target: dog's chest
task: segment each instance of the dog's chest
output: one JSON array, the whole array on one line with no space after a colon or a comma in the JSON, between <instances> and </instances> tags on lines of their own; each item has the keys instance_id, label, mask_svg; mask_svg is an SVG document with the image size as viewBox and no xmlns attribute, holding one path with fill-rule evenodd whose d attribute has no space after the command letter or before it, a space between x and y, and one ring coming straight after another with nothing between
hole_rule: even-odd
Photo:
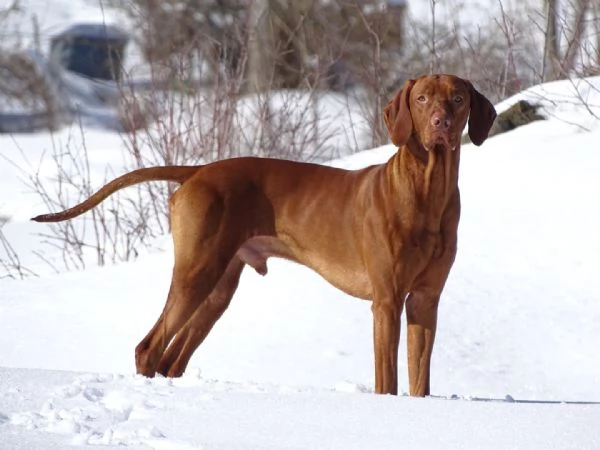
<instances>
[{"instance_id":1,"label":"dog's chest","mask_svg":"<svg viewBox=\"0 0 600 450\"><path fill-rule=\"evenodd\" d=\"M435 231L431 231L425 228L422 228L411 231L410 245L415 251L423 255L423 257L427 258L433 255L436 249L440 246L441 240L441 233L439 230Z\"/></svg>"},{"instance_id":2,"label":"dog's chest","mask_svg":"<svg viewBox=\"0 0 600 450\"><path fill-rule=\"evenodd\" d=\"M401 268L406 274L408 278L413 278L424 270L432 260L439 258L443 252L443 243L442 236L440 231L430 231L423 227L408 230L403 237L394 256L396 265Z\"/></svg>"}]
</instances>

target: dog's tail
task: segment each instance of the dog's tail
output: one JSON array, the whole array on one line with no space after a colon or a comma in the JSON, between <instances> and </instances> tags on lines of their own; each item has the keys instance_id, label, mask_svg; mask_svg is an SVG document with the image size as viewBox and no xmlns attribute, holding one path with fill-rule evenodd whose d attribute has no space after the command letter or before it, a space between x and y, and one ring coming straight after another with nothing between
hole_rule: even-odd
<instances>
[{"instance_id":1,"label":"dog's tail","mask_svg":"<svg viewBox=\"0 0 600 450\"><path fill-rule=\"evenodd\" d=\"M124 188L141 183L151 181L171 181L181 184L194 175L200 166L162 166L158 167L141 168L125 174L111 181L87 199L74 207L55 213L40 215L30 219L37 222L58 222L70 219L78 216L88 211L96 206L113 193Z\"/></svg>"}]
</instances>

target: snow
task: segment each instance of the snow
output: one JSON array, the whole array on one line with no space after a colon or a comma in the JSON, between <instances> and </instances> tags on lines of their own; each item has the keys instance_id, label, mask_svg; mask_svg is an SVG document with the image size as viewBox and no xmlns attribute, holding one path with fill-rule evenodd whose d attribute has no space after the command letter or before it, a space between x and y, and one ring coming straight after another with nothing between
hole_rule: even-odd
<instances>
[{"instance_id":1,"label":"snow","mask_svg":"<svg viewBox=\"0 0 600 450\"><path fill-rule=\"evenodd\" d=\"M419 449L441 448L454 449L468 448L563 449L573 448L592 449L593 445L577 447L582 435L591 436L595 434L597 406L589 405L495 403L437 399L415 399L333 392L309 392L283 387L273 387L205 381L191 376L178 380L159 379L151 381L140 377L119 375L86 375L49 371L40 373L18 370L7 372L0 369L0 379L4 383L18 384L21 390L7 393L2 400L23 404L10 420L12 427L21 433L2 433L4 448L22 448L24 436L35 445L30 448L58 449L68 446L100 445L106 448L209 449L392 448L404 447Z\"/></svg>"},{"instance_id":2,"label":"snow","mask_svg":"<svg viewBox=\"0 0 600 450\"><path fill-rule=\"evenodd\" d=\"M523 97L541 102L544 120L489 139L482 147L462 146L460 182L462 203L458 256L442 297L432 372L432 396L421 400L407 397L405 338L402 334L400 361L400 397L373 395L373 359L370 303L348 297L305 268L283 261L270 261L268 277L245 271L232 305L194 356L185 375L177 380L136 376L132 351L160 314L166 296L173 259L169 236L162 236L134 262L55 273L30 252L45 251L38 236L47 226L28 222L28 218L47 209L22 181L37 170L50 188L54 185L55 169L48 157L54 149L88 147L91 184L97 188L108 174L121 174L126 163L124 136L95 130L67 129L56 134L0 136L0 215L11 219L2 229L26 264L41 276L22 280L0 279L0 449L128 448L137 449L367 449L600 449L600 360L597 353L600 340L600 233L600 180L597 175L600 164L600 78L540 85L497 105L500 111ZM390 145L330 162L351 169L383 162L396 150Z\"/></svg>"}]
</instances>

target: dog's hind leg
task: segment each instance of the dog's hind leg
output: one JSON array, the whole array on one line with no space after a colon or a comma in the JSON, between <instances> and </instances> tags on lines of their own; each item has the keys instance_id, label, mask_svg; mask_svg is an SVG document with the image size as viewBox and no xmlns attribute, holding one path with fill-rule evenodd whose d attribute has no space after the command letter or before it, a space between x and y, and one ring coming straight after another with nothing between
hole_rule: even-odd
<instances>
[{"instance_id":1,"label":"dog's hind leg","mask_svg":"<svg viewBox=\"0 0 600 450\"><path fill-rule=\"evenodd\" d=\"M214 325L228 307L237 287L245 263L236 255L229 263L227 268L213 291L206 300L202 302L184 326L177 334L160 360L158 367L158 373L170 377L178 377L183 374L195 350L204 340Z\"/></svg>"},{"instance_id":2,"label":"dog's hind leg","mask_svg":"<svg viewBox=\"0 0 600 450\"><path fill-rule=\"evenodd\" d=\"M183 327L199 306L206 301L215 288L244 239L235 235L236 223L235 211L228 207L222 197L198 184L187 183L171 198L171 218L175 257L175 262L169 295L164 309L155 325L148 334L138 345L135 351L137 372L146 376L154 376L162 356L171 340Z\"/></svg>"}]
</instances>

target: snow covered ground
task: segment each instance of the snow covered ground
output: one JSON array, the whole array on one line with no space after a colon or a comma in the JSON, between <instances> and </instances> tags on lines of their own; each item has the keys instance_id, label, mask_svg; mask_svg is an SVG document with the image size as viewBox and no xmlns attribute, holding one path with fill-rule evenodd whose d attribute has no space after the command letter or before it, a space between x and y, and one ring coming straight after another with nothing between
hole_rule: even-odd
<instances>
[{"instance_id":1,"label":"snow covered ground","mask_svg":"<svg viewBox=\"0 0 600 450\"><path fill-rule=\"evenodd\" d=\"M540 86L523 95L543 102L547 119L488 140L482 147L463 146L460 181L463 203L458 257L442 299L432 376L432 398L372 396L373 376L370 304L343 295L307 269L282 261L272 261L267 278L246 271L232 306L194 356L187 373L181 380L147 379L134 375L133 349L156 319L166 297L172 260L168 235L159 240L154 249L132 263L31 278L24 281L0 279L0 448L41 449L101 445L111 449L124 445L134 448L280 449L285 448L447 448L600 449L600 361L597 354L600 337L600 234L600 181L596 173L600 162L600 78ZM4 231L23 255L39 246L36 234L42 225L29 223L26 218L45 209L23 186L17 169L3 160L0 169L3 213L13 216ZM94 131L85 133L94 181L101 182L108 164L117 173L123 160L121 137ZM76 134L62 133L52 139L47 135L3 137L0 143L4 155L18 156L20 151L34 160L53 145L76 145ZM385 161L395 149L387 146L333 162L340 166L354 168ZM400 390L407 391L404 345L402 346ZM42 173L51 184L53 174L42 164Z\"/></svg>"}]
</instances>

